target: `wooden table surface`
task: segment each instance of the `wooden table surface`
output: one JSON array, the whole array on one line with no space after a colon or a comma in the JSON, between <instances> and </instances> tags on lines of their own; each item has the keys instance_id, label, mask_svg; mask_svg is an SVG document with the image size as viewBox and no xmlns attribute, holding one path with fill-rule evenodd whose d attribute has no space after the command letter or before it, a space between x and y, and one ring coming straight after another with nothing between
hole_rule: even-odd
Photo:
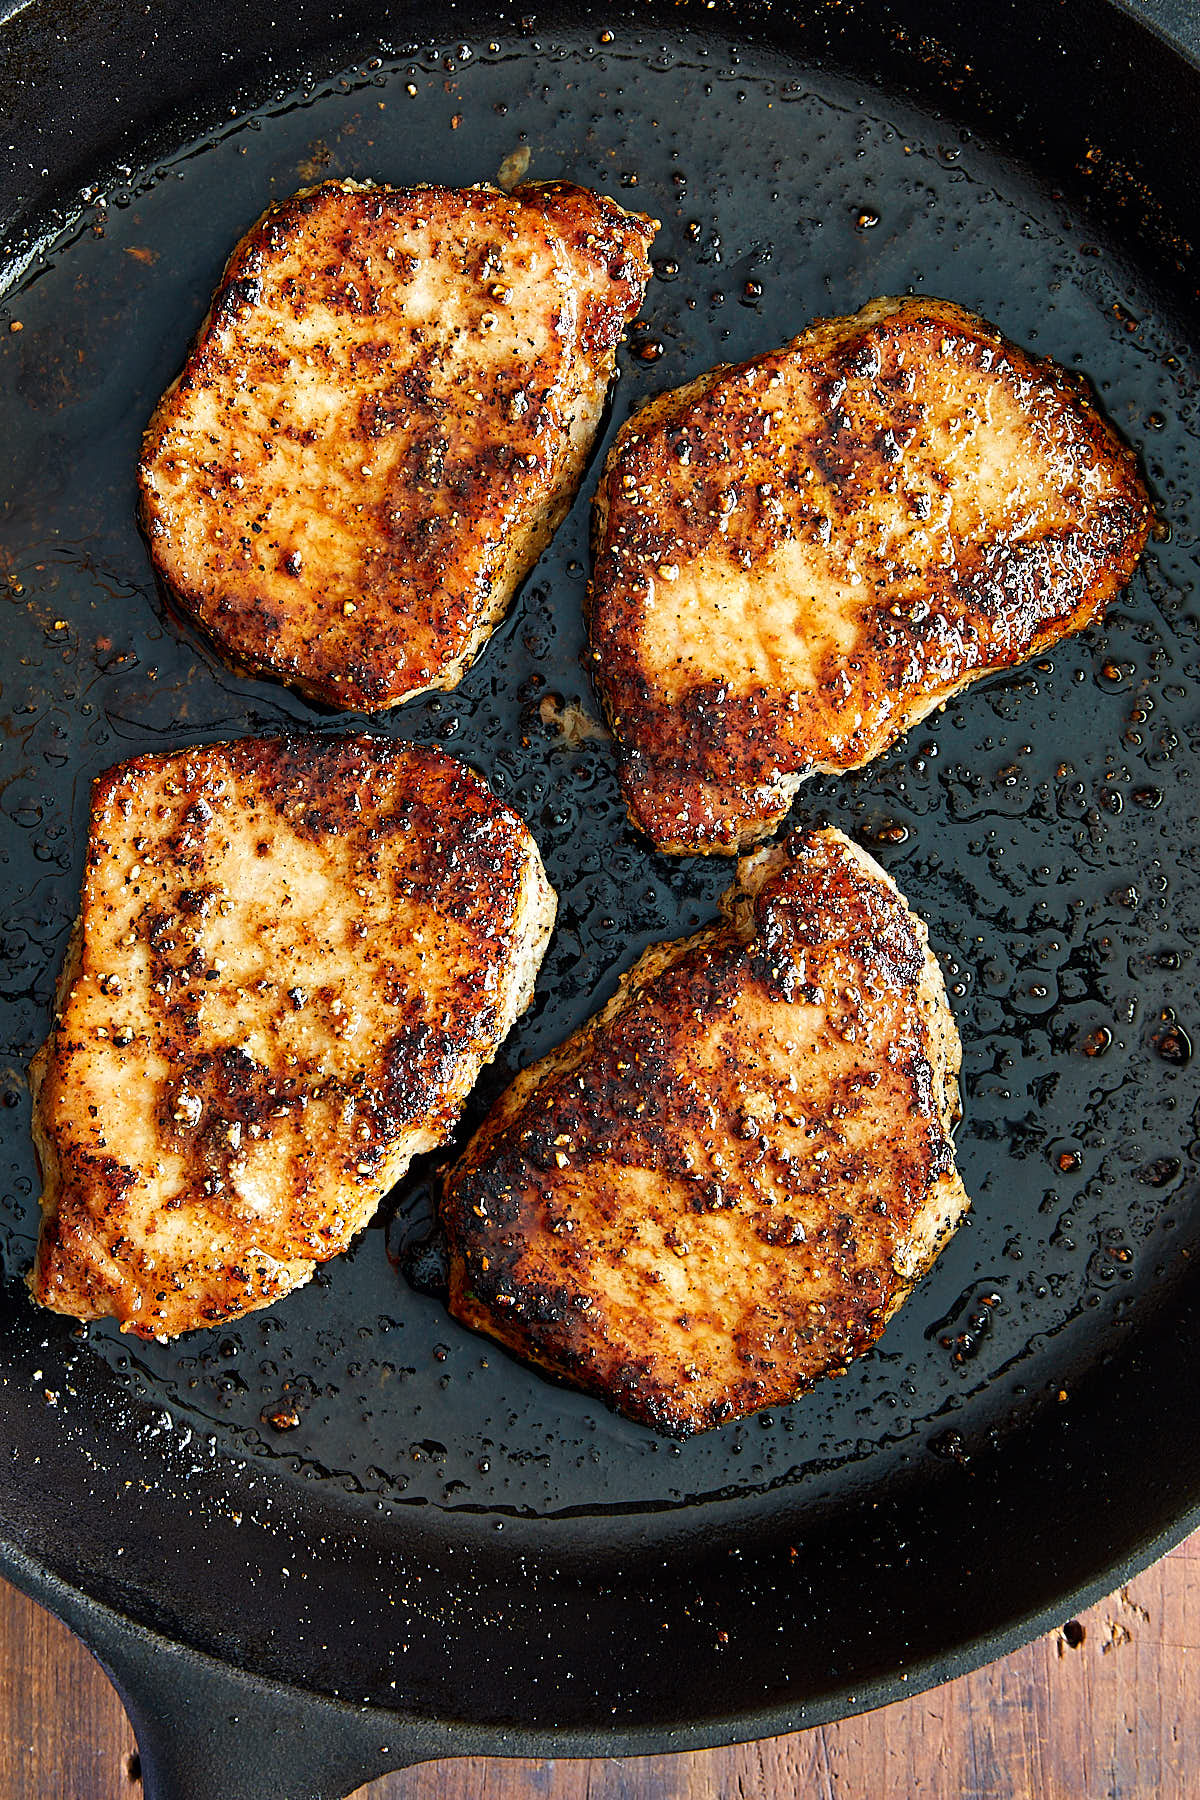
<instances>
[{"instance_id":1,"label":"wooden table surface","mask_svg":"<svg viewBox=\"0 0 1200 1800\"><path fill-rule=\"evenodd\" d=\"M812 1796L814 1800L1196 1800L1200 1793L1200 1698L1196 1686L1200 1640L1200 1539L1199 1532L1156 1566L1064 1627L986 1669L920 1696L840 1724L724 1751L623 1760L508 1762L475 1759L429 1764L382 1779L359 1791L354 1800L784 1800ZM15 1591L0 1584L0 1800L138 1800L135 1741L118 1699L100 1669L66 1629Z\"/></svg>"}]
</instances>

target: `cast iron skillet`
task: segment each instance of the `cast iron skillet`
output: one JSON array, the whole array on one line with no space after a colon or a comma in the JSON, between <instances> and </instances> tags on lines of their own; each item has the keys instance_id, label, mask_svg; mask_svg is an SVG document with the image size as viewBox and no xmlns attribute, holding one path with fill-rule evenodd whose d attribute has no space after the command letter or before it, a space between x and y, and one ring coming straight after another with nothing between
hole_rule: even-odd
<instances>
[{"instance_id":1,"label":"cast iron skillet","mask_svg":"<svg viewBox=\"0 0 1200 1800\"><path fill-rule=\"evenodd\" d=\"M443 1753L602 1754L720 1744L828 1719L912 1692L1007 1650L1151 1560L1197 1521L1200 1451L1189 1351L1200 1325L1189 1031L1197 1025L1197 621L1191 588L1200 491L1196 365L1197 30L1189 9L1079 4L668 5L515 15L464 4L430 46L425 8L289 4L33 0L0 24L0 232L11 260L0 318L0 612L4 636L5 1125L0 1489L6 1573L82 1632L131 1706L150 1796L335 1796L381 1770ZM659 273L627 352L610 424L656 388L780 342L813 318L911 287L957 299L1086 375L1143 457L1166 527L1104 627L969 695L859 777L810 785L795 816L839 822L883 858L932 927L966 1043L961 1164L976 1210L874 1354L801 1404L673 1446L544 1381L452 1324L438 1299L426 1171L413 1171L389 1217L305 1291L229 1330L149 1348L38 1313L23 1294L37 1205L23 1068L44 1031L81 865L89 778L134 752L296 723L329 734L347 725L270 685L231 677L162 604L133 523L133 458L151 404L177 368L227 250L268 199L325 174L472 181L527 148L530 175L590 181L661 217ZM446 746L477 764L534 827L564 904L537 1000L472 1106L599 1004L643 944L709 919L729 866L656 857L626 826L605 741L562 737L563 703L595 710L579 665L589 483L506 624L456 694L401 709L377 729Z\"/></svg>"}]
</instances>

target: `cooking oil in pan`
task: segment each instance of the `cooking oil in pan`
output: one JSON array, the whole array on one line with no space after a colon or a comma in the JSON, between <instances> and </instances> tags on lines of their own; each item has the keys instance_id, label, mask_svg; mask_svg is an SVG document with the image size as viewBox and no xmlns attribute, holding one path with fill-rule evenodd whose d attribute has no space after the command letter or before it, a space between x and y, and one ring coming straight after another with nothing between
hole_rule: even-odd
<instances>
[{"instance_id":1,"label":"cooking oil in pan","mask_svg":"<svg viewBox=\"0 0 1200 1800\"><path fill-rule=\"evenodd\" d=\"M1170 309L1084 216L975 140L872 92L700 39L662 44L600 35L443 47L307 87L86 193L0 305L0 607L9 653L3 757L6 1180L0 1207L9 1331L45 1345L66 1372L97 1356L183 1425L359 1505L546 1514L660 1507L788 1489L819 1500L846 1479L881 1481L928 1455L969 1457L972 1439L1061 1393L1153 1303L1195 1232L1191 1048L1197 1025L1197 620L1192 589L1200 473L1197 367ZM794 817L839 824L889 866L930 926L965 1045L960 1164L975 1210L871 1356L802 1401L677 1446L536 1375L450 1321L436 1293L428 1167L415 1169L373 1229L299 1294L232 1327L157 1347L37 1315L18 1284L35 1240L37 1186L23 1068L44 1033L78 888L90 778L136 752L299 723L329 733L348 726L272 684L235 678L162 604L133 520L133 475L142 425L182 359L230 247L269 201L324 176L463 183L504 173L590 184L660 218L655 281L623 351L608 431L647 397L712 365L779 345L818 315L851 312L876 293L929 292L977 309L1018 341L1087 375L1113 421L1140 449L1167 528L1104 626L964 695L864 772L802 789ZM597 1009L643 946L711 918L729 865L656 856L628 827L580 654L592 472L571 515L461 688L402 708L373 727L448 749L479 767L532 826L563 904L535 1003L472 1098L464 1133L511 1075Z\"/></svg>"}]
</instances>

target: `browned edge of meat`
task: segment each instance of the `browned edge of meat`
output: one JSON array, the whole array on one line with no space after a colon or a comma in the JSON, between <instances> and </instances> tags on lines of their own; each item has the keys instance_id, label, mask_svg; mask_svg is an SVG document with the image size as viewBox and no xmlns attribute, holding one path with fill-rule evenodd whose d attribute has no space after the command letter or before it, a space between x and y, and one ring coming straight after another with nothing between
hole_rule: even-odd
<instances>
[{"instance_id":1,"label":"browned edge of meat","mask_svg":"<svg viewBox=\"0 0 1200 1800\"><path fill-rule=\"evenodd\" d=\"M35 1141L43 1177L43 1226L29 1287L41 1304L83 1320L115 1315L124 1330L159 1339L240 1316L308 1281L318 1263L344 1250L415 1156L445 1143L475 1080L531 998L556 906L532 835L477 774L443 752L381 738L292 734L139 756L95 780L81 906L59 983L54 1023L31 1068Z\"/></svg>"},{"instance_id":2,"label":"browned edge of meat","mask_svg":"<svg viewBox=\"0 0 1200 1800\"><path fill-rule=\"evenodd\" d=\"M647 249L657 224L571 183L528 184L507 194L486 184L464 189L326 182L271 205L235 247L180 375L162 397L146 431L139 471L139 514L157 573L168 594L236 670L277 677L322 704L372 713L459 682L572 503L599 423L621 333L640 304L650 272Z\"/></svg>"},{"instance_id":3,"label":"browned edge of meat","mask_svg":"<svg viewBox=\"0 0 1200 1800\"><path fill-rule=\"evenodd\" d=\"M662 851L734 853L775 830L807 775L861 768L972 681L1025 660L1091 623L1132 575L1154 518L1134 455L1100 414L1082 380L1022 350L954 303L924 298L880 298L849 318L819 321L790 344L741 364L722 366L652 401L623 425L608 455L594 504L594 564L588 603L592 676L615 740L629 814Z\"/></svg>"},{"instance_id":4,"label":"browned edge of meat","mask_svg":"<svg viewBox=\"0 0 1200 1800\"><path fill-rule=\"evenodd\" d=\"M516 1077L445 1178L440 1209L450 1248L450 1311L515 1354L657 1430L681 1436L790 1400L870 1347L969 1208L953 1157L961 1047L926 931L883 870L838 831L810 831L742 862L720 922L686 939L652 946L623 978L609 1005L558 1048Z\"/></svg>"}]
</instances>

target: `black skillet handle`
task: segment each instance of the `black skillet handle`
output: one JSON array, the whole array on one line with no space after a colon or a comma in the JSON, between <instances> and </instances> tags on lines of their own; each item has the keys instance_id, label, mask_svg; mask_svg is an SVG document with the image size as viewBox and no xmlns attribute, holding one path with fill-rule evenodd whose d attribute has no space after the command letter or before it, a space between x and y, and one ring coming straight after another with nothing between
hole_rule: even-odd
<instances>
[{"instance_id":1,"label":"black skillet handle","mask_svg":"<svg viewBox=\"0 0 1200 1800\"><path fill-rule=\"evenodd\" d=\"M423 1733L389 1715L343 1705L242 1676L213 1661L122 1626L116 1632L84 1633L122 1696L138 1742L144 1800L338 1800L374 1777L447 1752L447 1746L426 1740Z\"/></svg>"},{"instance_id":2,"label":"black skillet handle","mask_svg":"<svg viewBox=\"0 0 1200 1800\"><path fill-rule=\"evenodd\" d=\"M356 1707L254 1678L135 1626L39 1570L33 1575L23 1559L5 1560L4 1573L69 1625L92 1650L113 1681L127 1709L138 1742L144 1800L338 1800L383 1773L473 1748L447 1729L363 1707Z\"/></svg>"},{"instance_id":3,"label":"black skillet handle","mask_svg":"<svg viewBox=\"0 0 1200 1800\"><path fill-rule=\"evenodd\" d=\"M165 1655L136 1653L131 1656L123 1645L116 1658L95 1646L125 1705L138 1742L144 1800L337 1800L382 1773L422 1760L428 1752L398 1736L387 1717L338 1706L233 1674L211 1661L169 1647Z\"/></svg>"}]
</instances>

